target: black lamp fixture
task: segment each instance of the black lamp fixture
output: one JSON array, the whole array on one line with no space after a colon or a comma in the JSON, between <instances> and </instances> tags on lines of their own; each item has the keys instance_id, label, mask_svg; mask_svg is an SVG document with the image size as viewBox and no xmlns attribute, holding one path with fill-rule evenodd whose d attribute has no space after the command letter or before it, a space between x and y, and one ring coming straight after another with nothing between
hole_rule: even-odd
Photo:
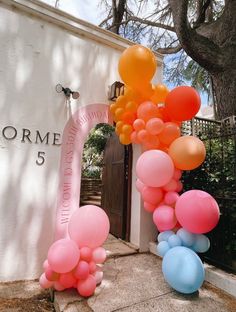
<instances>
[{"instance_id":1,"label":"black lamp fixture","mask_svg":"<svg viewBox=\"0 0 236 312\"><path fill-rule=\"evenodd\" d=\"M124 84L118 81L115 81L110 87L108 99L112 101L115 101L119 96L124 94Z\"/></svg>"},{"instance_id":2,"label":"black lamp fixture","mask_svg":"<svg viewBox=\"0 0 236 312\"><path fill-rule=\"evenodd\" d=\"M76 91L73 91L69 88L64 88L61 84L57 84L56 87L56 91L59 93L64 92L65 95L68 99L72 94L72 98L74 99L78 99L80 95L80 93Z\"/></svg>"}]
</instances>

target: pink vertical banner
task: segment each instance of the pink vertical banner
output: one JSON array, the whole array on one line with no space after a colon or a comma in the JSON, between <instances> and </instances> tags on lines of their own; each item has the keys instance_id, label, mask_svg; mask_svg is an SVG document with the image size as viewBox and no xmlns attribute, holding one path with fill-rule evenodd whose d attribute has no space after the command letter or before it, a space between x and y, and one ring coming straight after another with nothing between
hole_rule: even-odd
<instances>
[{"instance_id":1,"label":"pink vertical banner","mask_svg":"<svg viewBox=\"0 0 236 312\"><path fill-rule=\"evenodd\" d=\"M56 217L55 240L67 237L68 233L67 227L71 216L76 209L79 208L80 198L81 174L83 149L84 145L90 131L96 124L103 123L112 123L109 113L109 105L103 104L91 104L84 107L79 108L71 117L68 121L63 131L60 166L59 173L59 186L57 198L57 212Z\"/></svg>"}]
</instances>

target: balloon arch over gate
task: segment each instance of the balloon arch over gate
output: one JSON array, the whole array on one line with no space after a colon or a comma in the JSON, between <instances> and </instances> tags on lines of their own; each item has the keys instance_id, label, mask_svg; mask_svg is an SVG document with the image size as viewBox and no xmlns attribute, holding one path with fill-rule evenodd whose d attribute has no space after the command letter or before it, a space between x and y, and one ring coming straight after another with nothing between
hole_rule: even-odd
<instances>
[{"instance_id":1,"label":"balloon arch over gate","mask_svg":"<svg viewBox=\"0 0 236 312\"><path fill-rule=\"evenodd\" d=\"M201 287L205 276L203 265L197 253L207 251L210 246L209 239L203 234L212 230L217 224L219 220L219 208L212 195L200 190L191 190L178 195L182 190L183 186L180 180L183 170L192 170L201 165L205 158L206 153L204 143L194 136L181 136L181 122L193 118L200 108L200 98L195 89L187 86L178 87L169 92L166 86L161 84L154 85L150 82L156 71L156 62L154 54L148 49L139 45L134 45L125 50L119 59L119 73L125 84L125 93L117 98L116 103L110 105L110 110L116 123L116 132L122 144L140 144L143 151L137 162L136 167L137 180L136 185L144 201L144 209L148 212L153 214L153 220L159 232L157 250L159 256L163 257L162 268L165 279L170 286L182 293L193 293ZM50 247L47 259L44 263L44 272L40 278L40 285L45 288L53 287L58 290L75 287L80 295L87 297L93 294L97 284L101 283L103 275L100 265L106 260L106 251L101 247L109 232L109 221L107 216L101 208L94 206L84 206L79 208L82 154L84 143L90 130L98 123L109 123L108 105L102 104L92 104L78 110L68 122L64 129L60 169L60 184L58 194L55 243Z\"/></svg>"}]
</instances>

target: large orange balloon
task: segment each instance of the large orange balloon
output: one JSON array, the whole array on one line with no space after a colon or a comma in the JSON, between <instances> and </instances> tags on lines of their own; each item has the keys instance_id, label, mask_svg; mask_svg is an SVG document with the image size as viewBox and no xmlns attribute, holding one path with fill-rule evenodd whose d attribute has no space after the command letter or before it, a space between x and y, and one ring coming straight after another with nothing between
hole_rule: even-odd
<instances>
[{"instance_id":1,"label":"large orange balloon","mask_svg":"<svg viewBox=\"0 0 236 312\"><path fill-rule=\"evenodd\" d=\"M201 102L200 97L196 90L194 88L187 86L179 86L181 87L177 87L170 92L168 94L166 98L165 105L165 110L171 119L172 120L180 121L189 120L193 118L196 115L200 108Z\"/></svg>"},{"instance_id":2,"label":"large orange balloon","mask_svg":"<svg viewBox=\"0 0 236 312\"><path fill-rule=\"evenodd\" d=\"M150 49L140 45L133 45L125 50L122 54L119 60L118 70L120 75L122 79L127 85L138 89L139 85L148 84L154 75L156 70L156 65L157 67L155 56Z\"/></svg>"},{"instance_id":3,"label":"large orange balloon","mask_svg":"<svg viewBox=\"0 0 236 312\"><path fill-rule=\"evenodd\" d=\"M205 159L206 153L205 147L202 141L195 137L191 136L182 136L174 141L170 146L169 149L169 155L172 159L176 168L183 170L191 170L196 168L202 164Z\"/></svg>"}]
</instances>

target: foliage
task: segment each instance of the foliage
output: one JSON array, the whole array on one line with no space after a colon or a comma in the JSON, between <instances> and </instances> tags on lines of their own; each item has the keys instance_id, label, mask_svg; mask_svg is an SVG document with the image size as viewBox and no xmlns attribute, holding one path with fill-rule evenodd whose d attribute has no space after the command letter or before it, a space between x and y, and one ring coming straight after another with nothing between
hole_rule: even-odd
<instances>
[{"instance_id":1,"label":"foliage","mask_svg":"<svg viewBox=\"0 0 236 312\"><path fill-rule=\"evenodd\" d=\"M103 161L103 153L106 143L107 140L114 131L113 127L107 124L98 124L91 130L87 140L84 146L83 155L82 176L85 177L96 178L100 178L102 169Z\"/></svg>"}]
</instances>

